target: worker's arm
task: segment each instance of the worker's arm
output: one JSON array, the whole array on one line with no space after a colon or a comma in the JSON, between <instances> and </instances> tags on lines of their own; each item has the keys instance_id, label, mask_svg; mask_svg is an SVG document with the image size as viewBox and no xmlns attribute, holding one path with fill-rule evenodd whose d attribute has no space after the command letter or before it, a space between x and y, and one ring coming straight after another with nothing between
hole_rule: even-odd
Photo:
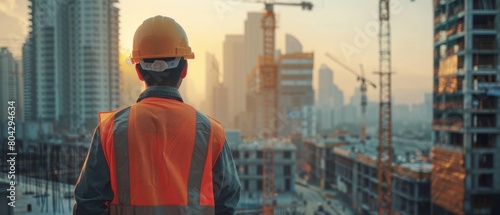
<instances>
[{"instance_id":1,"label":"worker's arm","mask_svg":"<svg viewBox=\"0 0 500 215\"><path fill-rule=\"evenodd\" d=\"M231 152L231 151L226 141L218 158L214 166L213 171L213 184L214 188L215 208L215 214L224 214L222 215L231 214L235 214L237 205L239 201L241 185L238 176Z\"/></svg>"},{"instance_id":2,"label":"worker's arm","mask_svg":"<svg viewBox=\"0 0 500 215\"><path fill-rule=\"evenodd\" d=\"M113 197L113 193L111 188L110 179L109 168L101 145L99 129L95 130L88 153L79 178L76 184L74 193L75 199L75 203L73 209L73 215L102 214L107 214L108 207L107 207L106 202L112 201Z\"/></svg>"}]
</instances>

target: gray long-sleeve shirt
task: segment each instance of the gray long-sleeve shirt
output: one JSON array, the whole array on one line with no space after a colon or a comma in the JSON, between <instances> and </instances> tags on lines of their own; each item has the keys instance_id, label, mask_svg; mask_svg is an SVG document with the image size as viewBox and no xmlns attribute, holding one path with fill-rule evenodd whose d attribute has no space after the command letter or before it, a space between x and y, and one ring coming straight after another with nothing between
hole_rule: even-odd
<instances>
[{"instance_id":1,"label":"gray long-sleeve shirt","mask_svg":"<svg viewBox=\"0 0 500 215\"><path fill-rule=\"evenodd\" d=\"M86 160L75 188L75 203L73 209L73 214L77 215L96 214L108 214L108 205L113 199L114 195L111 187L110 172L109 165L107 164L101 141L99 129L95 129ZM212 170L213 187L215 206L215 214L234 214L239 200L241 187L231 152L231 151L226 141L221 152ZM169 87L151 87L142 94L138 101L147 97L157 97L182 101L177 89Z\"/></svg>"},{"instance_id":2,"label":"gray long-sleeve shirt","mask_svg":"<svg viewBox=\"0 0 500 215\"><path fill-rule=\"evenodd\" d=\"M98 214L107 214L107 202L111 202L114 196L111 187L109 168L100 142L100 137L99 130L96 130L93 137L89 151L78 182L75 188L75 204L73 210L73 214L77 215ZM226 142L216 162L212 171L213 177L214 197L215 201L215 214L234 214L239 201L240 189L241 186L237 174L234 162L228 145Z\"/></svg>"}]
</instances>

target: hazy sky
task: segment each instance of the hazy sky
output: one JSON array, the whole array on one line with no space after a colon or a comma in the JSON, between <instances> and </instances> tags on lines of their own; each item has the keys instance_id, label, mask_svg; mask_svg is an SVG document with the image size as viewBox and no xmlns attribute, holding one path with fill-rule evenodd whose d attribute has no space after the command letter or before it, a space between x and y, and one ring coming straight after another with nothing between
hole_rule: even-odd
<instances>
[{"instance_id":1,"label":"hazy sky","mask_svg":"<svg viewBox=\"0 0 500 215\"><path fill-rule=\"evenodd\" d=\"M353 76L325 57L327 51L354 69L359 70L359 63L363 64L368 78L377 83L379 78L371 72L378 70L378 41L376 32L378 27L378 0L310 0L314 5L313 11L302 11L300 7L276 6L274 11L278 14L277 48L284 50L284 36L286 32L297 37L301 41L305 52L315 52L315 65L314 74L317 74L317 70L323 63L334 69L334 82L344 91L345 101L349 100L358 84ZM201 102L204 88L205 52L215 53L222 70L222 46L225 34L243 34L247 12L262 11L264 5L255 3L241 3L236 1L220 0L121 0L117 5L120 9L120 43L123 50L130 50L135 29L147 18L157 15L169 16L177 20L184 28L188 35L191 46L196 55L196 59L191 61L188 79L189 95L195 103ZM396 103L422 103L424 93L432 91L432 51L433 27L432 1L423 0L412 2L408 0L392 0L392 60L393 70L397 72L393 77L393 96ZM9 46L16 55L20 56L20 48L28 30L28 17L27 0L0 0L0 46ZM378 101L378 90L369 89L369 100ZM284 2L299 2L294 0L280 0Z\"/></svg>"}]
</instances>

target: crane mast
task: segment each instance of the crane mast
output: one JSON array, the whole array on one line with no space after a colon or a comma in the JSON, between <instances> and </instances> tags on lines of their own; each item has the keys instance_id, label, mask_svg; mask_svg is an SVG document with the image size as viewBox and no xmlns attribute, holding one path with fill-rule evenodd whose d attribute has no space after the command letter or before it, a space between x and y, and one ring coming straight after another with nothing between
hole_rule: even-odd
<instances>
[{"instance_id":1,"label":"crane mast","mask_svg":"<svg viewBox=\"0 0 500 215\"><path fill-rule=\"evenodd\" d=\"M391 95L391 75L392 71L391 64L391 44L390 11L390 0L379 0L379 70L378 72L380 79L379 87L380 85L379 124L379 138L377 162L378 176L378 215L391 215L392 187L392 140Z\"/></svg>"},{"instance_id":2,"label":"crane mast","mask_svg":"<svg viewBox=\"0 0 500 215\"><path fill-rule=\"evenodd\" d=\"M274 5L297 6L301 6L303 9L312 10L312 3L308 2L295 3L291 3L268 1L264 1L265 9L261 24L263 31L263 55L260 67L261 77L261 87L263 94L264 117L266 129L265 137L277 137L278 133L277 117L278 103L277 86L278 88L277 66L274 59L275 51L275 38L276 20L274 10ZM263 215L269 215L274 214L274 207L273 203L274 199L274 152L271 140L265 140L263 148Z\"/></svg>"},{"instance_id":3,"label":"crane mast","mask_svg":"<svg viewBox=\"0 0 500 215\"><path fill-rule=\"evenodd\" d=\"M261 72L263 96L264 114L265 125L268 126L266 137L267 136L277 137L277 120L275 120L277 108L277 69L274 61L275 39L275 32L276 24L275 15L273 9L273 4L266 3L261 25L263 30L263 55L260 67ZM271 141L265 141L263 148L263 215L274 214L273 199L274 201L274 152Z\"/></svg>"},{"instance_id":4,"label":"crane mast","mask_svg":"<svg viewBox=\"0 0 500 215\"><path fill-rule=\"evenodd\" d=\"M361 93L361 110L360 129L360 138L363 143L367 142L366 141L366 117L367 97L367 89L366 80L364 77L364 70L362 65L360 63L360 69L362 76L357 78L360 82L361 80L361 85L360 89Z\"/></svg>"}]
</instances>

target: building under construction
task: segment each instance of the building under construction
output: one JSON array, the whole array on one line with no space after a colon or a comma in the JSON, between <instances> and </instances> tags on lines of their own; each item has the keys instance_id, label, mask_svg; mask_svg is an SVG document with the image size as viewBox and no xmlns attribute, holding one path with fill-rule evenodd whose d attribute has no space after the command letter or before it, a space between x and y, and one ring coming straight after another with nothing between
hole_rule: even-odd
<instances>
[{"instance_id":1,"label":"building under construction","mask_svg":"<svg viewBox=\"0 0 500 215\"><path fill-rule=\"evenodd\" d=\"M500 0L434 0L434 63L433 134L434 138L432 180L432 208L433 214L500 214L500 171L500 132L499 125L500 109L498 105L498 96L492 89L498 88L500 40Z\"/></svg>"},{"instance_id":2,"label":"building under construction","mask_svg":"<svg viewBox=\"0 0 500 215\"><path fill-rule=\"evenodd\" d=\"M308 138L303 141L303 150L300 150L297 154L302 158L299 164L301 168L299 175L302 178L307 179L308 183L311 184L320 186L320 188L328 190L329 189L334 189L336 177L335 164L335 156L332 149L335 147L339 147L351 143L359 142L359 138L355 138L347 135L338 135L335 137L328 137Z\"/></svg>"},{"instance_id":3,"label":"building under construction","mask_svg":"<svg viewBox=\"0 0 500 215\"><path fill-rule=\"evenodd\" d=\"M287 140L279 140L275 139L243 141L238 130L226 130L227 141L231 148L232 153L239 176L240 182L242 186L237 214L257 214L262 213L263 186L264 172L263 160L265 143L270 140L273 145L274 161L274 189L275 193L273 194L274 214L301 214L303 210L303 205L299 205L295 189L295 184L296 148L294 144Z\"/></svg>"},{"instance_id":4,"label":"building under construction","mask_svg":"<svg viewBox=\"0 0 500 215\"><path fill-rule=\"evenodd\" d=\"M333 154L335 158L335 190L338 191L337 197L345 203L353 208L356 214L377 214L378 179L377 176L377 145L376 141L367 140L366 144L359 143L346 145L332 148ZM432 165L421 161L424 157L425 146L420 145L398 144L399 146L394 152L392 182L391 186L393 191L391 208L394 214L408 215L413 214L430 214L430 185L431 181L430 176Z\"/></svg>"}]
</instances>

